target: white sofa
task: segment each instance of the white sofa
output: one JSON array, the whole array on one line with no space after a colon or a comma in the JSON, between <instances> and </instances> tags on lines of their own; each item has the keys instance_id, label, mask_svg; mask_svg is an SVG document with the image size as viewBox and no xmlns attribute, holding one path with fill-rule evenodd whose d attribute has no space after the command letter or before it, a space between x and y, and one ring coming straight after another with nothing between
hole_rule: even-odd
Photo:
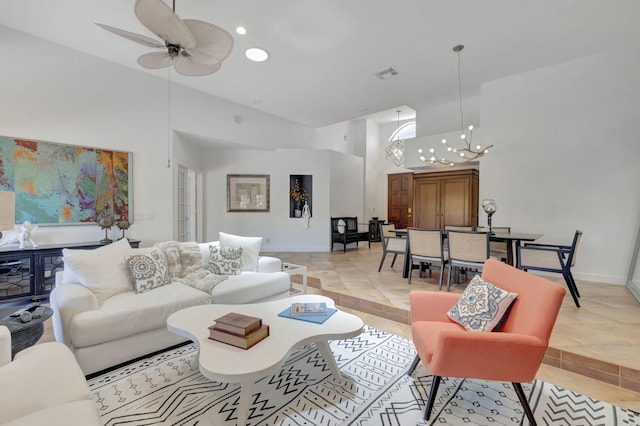
<instances>
[{"instance_id":1,"label":"white sofa","mask_svg":"<svg viewBox=\"0 0 640 426\"><path fill-rule=\"evenodd\" d=\"M102 424L83 373L68 348L57 342L38 344L17 353L11 362L11 336L7 327L0 326L0 383L3 391L0 400L0 424L7 426L30 426L34 425L65 426L72 424L87 426Z\"/></svg>"},{"instance_id":2,"label":"white sofa","mask_svg":"<svg viewBox=\"0 0 640 426\"><path fill-rule=\"evenodd\" d=\"M169 315L183 308L207 303L241 304L258 302L288 297L290 288L290 275L281 271L281 262L278 258L257 256L257 272L243 271L238 275L230 275L211 289L209 293L173 278L169 283L141 293L136 292L130 281L130 277L121 273L110 275L117 267L110 268L96 261L94 274L104 276L108 286L120 286L126 290L106 297L94 288L89 288L77 276L78 269L73 270L70 256L79 254L69 250L65 255L65 270L56 274L56 285L50 296L54 334L57 341L65 344L72 350L85 376L186 341L182 337L167 331L166 320ZM118 242L92 252L91 256L118 258ZM198 244L201 255L199 268L205 268L209 261L209 247L218 242ZM131 253L147 252L151 249L129 249ZM105 252L104 256L98 256L98 250ZM195 274L203 271L195 268Z\"/></svg>"}]
</instances>

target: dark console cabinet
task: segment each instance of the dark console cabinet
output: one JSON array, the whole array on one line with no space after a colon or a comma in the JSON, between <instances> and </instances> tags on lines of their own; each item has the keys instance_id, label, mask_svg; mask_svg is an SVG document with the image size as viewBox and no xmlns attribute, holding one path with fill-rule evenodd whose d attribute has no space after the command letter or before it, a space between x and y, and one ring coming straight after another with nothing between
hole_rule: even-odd
<instances>
[{"instance_id":1,"label":"dark console cabinet","mask_svg":"<svg viewBox=\"0 0 640 426\"><path fill-rule=\"evenodd\" d=\"M21 249L14 246L6 246L0 247L0 302L24 300L39 300L47 297L55 285L55 274L63 269L62 252L63 248L76 249L94 249L105 245L98 242L86 242L84 243L71 243L55 245L43 245L36 248L28 247ZM129 239L130 245L135 248L139 247L140 241Z\"/></svg>"}]
</instances>

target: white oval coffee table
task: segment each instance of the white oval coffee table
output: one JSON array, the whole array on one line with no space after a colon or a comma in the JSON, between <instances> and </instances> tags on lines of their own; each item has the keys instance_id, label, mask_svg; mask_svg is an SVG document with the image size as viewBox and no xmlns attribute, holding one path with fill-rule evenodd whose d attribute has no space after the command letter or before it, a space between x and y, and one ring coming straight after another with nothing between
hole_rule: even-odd
<instances>
[{"instance_id":1,"label":"white oval coffee table","mask_svg":"<svg viewBox=\"0 0 640 426\"><path fill-rule=\"evenodd\" d=\"M200 372L211 380L230 383L239 383L241 387L238 415L238 425L245 426L247 418L250 400L254 383L260 379L277 371L283 364L293 349L313 342L323 356L335 379L339 380L341 375L327 341L353 337L359 335L362 331L364 324L359 317L345 312L337 311L321 324L277 316L294 302L325 302L328 307L335 307L333 300L327 297L316 295L298 295L290 298L261 303L238 305L203 305L187 308L174 313L167 320L167 326L170 331L183 336L195 342L199 349L197 357ZM209 339L209 327L215 319L230 312L234 312L261 318L270 328L270 335L247 350L242 349Z\"/></svg>"}]
</instances>

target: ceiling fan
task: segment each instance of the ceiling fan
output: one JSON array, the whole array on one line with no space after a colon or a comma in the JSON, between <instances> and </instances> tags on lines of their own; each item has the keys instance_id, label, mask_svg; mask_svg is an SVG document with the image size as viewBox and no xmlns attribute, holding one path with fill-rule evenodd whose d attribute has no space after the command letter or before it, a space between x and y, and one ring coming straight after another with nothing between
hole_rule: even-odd
<instances>
[{"instance_id":1,"label":"ceiling fan","mask_svg":"<svg viewBox=\"0 0 640 426\"><path fill-rule=\"evenodd\" d=\"M164 49L164 51L147 53L139 57L137 61L141 66L150 69L159 69L174 65L176 71L180 74L188 76L200 76L210 74L219 70L223 61L231 52L233 45L233 38L227 31L213 24L193 19L180 19L175 13L175 0L172 9L162 0L135 0L134 11L139 21L148 29L162 39L162 42L150 37L102 24L96 23L101 28L145 46Z\"/></svg>"}]
</instances>

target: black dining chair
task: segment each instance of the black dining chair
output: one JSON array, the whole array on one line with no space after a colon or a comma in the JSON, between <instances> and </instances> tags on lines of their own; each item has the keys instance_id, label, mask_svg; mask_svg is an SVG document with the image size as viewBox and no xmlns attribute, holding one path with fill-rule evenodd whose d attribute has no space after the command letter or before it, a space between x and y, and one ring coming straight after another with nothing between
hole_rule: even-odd
<instances>
[{"instance_id":1,"label":"black dining chair","mask_svg":"<svg viewBox=\"0 0 640 426\"><path fill-rule=\"evenodd\" d=\"M575 264L577 251L582 235L582 231L576 230L571 245L542 244L538 243L527 243L523 246L517 247L518 253L517 268L527 271L532 270L556 273L562 274L576 306L580 307L579 299L580 294L571 271L571 269Z\"/></svg>"}]
</instances>

